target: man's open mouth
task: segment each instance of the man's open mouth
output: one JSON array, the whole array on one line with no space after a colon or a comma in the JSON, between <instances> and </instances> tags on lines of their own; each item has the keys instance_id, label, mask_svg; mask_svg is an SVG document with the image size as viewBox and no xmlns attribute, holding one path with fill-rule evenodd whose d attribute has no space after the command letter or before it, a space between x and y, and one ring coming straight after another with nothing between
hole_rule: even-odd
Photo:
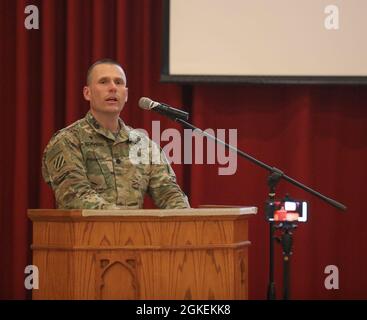
<instances>
[{"instance_id":1,"label":"man's open mouth","mask_svg":"<svg viewBox=\"0 0 367 320\"><path fill-rule=\"evenodd\" d=\"M116 102L119 100L115 97L110 97L106 99L106 101L115 102Z\"/></svg>"}]
</instances>

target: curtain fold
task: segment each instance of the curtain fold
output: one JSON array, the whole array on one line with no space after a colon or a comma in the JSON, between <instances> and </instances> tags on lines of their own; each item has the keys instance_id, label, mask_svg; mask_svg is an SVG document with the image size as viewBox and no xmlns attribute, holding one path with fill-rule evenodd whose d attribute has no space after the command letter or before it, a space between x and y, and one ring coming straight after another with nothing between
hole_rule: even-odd
<instances>
[{"instance_id":1,"label":"curtain fold","mask_svg":"<svg viewBox=\"0 0 367 320\"><path fill-rule=\"evenodd\" d=\"M16 90L13 95L12 100L15 106L15 121L13 124L14 131L13 133L15 142L12 157L14 165L13 182L11 186L13 189L13 195L12 199L7 199L11 204L12 215L9 222L11 230L11 237L10 242L12 250L8 250L12 268L11 272L16 275L20 275L24 274L24 268L27 264L28 252L23 250L28 246L29 227L24 215L29 201L29 183L30 177L28 168L30 147L27 142L29 138L29 125L28 118L31 111L31 107L28 94L31 84L26 79L31 77L28 58L24 53L28 48L30 39L27 36L22 19L18 19L24 15L25 1L17 1L16 6L16 11L17 23L15 32L16 42L16 48L15 57L16 65L13 71L15 74L15 82L14 86ZM11 277L12 294L16 296L23 294L23 281L22 277Z\"/></svg>"},{"instance_id":2,"label":"curtain fold","mask_svg":"<svg viewBox=\"0 0 367 320\"><path fill-rule=\"evenodd\" d=\"M57 86L55 82L55 76L60 78L60 74L57 73L57 64L60 63L57 59L57 51L56 40L59 35L58 35L55 24L56 24L57 8L54 1L45 1L42 6L43 12L48 12L43 17L43 24L50 27L42 29L42 48L41 46L42 64L41 85L42 89L40 110L41 109L39 121L40 121L40 150L38 156L41 160L43 148L47 145L50 138L56 130L56 110L55 102L57 99ZM43 178L39 174L38 186L40 189L39 202L41 207L54 207L54 202L52 198L51 191L47 185L43 182Z\"/></svg>"}]
</instances>

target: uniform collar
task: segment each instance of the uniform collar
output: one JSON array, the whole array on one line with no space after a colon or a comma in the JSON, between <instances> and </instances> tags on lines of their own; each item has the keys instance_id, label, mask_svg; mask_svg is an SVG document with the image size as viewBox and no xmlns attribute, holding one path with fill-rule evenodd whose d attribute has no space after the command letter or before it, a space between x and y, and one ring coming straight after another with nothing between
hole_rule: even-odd
<instances>
[{"instance_id":1,"label":"uniform collar","mask_svg":"<svg viewBox=\"0 0 367 320\"><path fill-rule=\"evenodd\" d=\"M118 134L118 135L115 136L110 130L106 129L100 125L96 119L93 116L90 111L89 111L85 117L87 121L94 130L95 131L100 134L109 139L114 141L116 142L114 143L127 141L129 138L129 133L130 129L125 125L121 118L118 119L119 123L120 130Z\"/></svg>"}]
</instances>

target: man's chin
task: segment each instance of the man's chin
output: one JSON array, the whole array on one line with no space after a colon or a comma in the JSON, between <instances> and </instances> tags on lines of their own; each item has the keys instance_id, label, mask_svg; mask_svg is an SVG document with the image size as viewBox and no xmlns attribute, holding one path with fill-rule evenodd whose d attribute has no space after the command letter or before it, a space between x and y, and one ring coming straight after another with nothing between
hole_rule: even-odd
<instances>
[{"instance_id":1,"label":"man's chin","mask_svg":"<svg viewBox=\"0 0 367 320\"><path fill-rule=\"evenodd\" d=\"M123 107L124 106L112 105L108 105L104 107L103 112L113 114L119 113L118 114L122 111Z\"/></svg>"}]
</instances>

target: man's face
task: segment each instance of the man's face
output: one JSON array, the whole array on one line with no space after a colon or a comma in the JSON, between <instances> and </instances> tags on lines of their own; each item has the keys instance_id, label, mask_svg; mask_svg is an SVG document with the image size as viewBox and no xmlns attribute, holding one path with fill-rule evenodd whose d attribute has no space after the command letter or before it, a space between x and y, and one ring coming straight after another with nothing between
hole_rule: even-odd
<instances>
[{"instance_id":1,"label":"man's face","mask_svg":"<svg viewBox=\"0 0 367 320\"><path fill-rule=\"evenodd\" d=\"M126 77L124 72L121 67L113 64L99 64L94 67L91 72L88 85L84 87L83 92L85 99L90 102L90 109L96 113L102 113L119 114L122 110L127 100L128 94L128 90L126 86Z\"/></svg>"}]
</instances>

